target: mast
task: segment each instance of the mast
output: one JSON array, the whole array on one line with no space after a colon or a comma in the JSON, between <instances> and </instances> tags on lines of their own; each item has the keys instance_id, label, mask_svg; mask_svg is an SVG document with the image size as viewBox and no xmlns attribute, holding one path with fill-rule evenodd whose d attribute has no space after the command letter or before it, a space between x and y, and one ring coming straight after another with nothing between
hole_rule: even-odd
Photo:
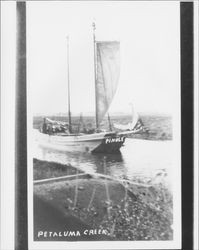
<instances>
[{"instance_id":1,"label":"mast","mask_svg":"<svg viewBox=\"0 0 199 250\"><path fill-rule=\"evenodd\" d=\"M69 70L69 36L67 36L67 71L68 79L67 77L68 85L68 115L69 129L69 133L72 133L71 118L70 103L70 85Z\"/></svg>"},{"instance_id":2,"label":"mast","mask_svg":"<svg viewBox=\"0 0 199 250\"><path fill-rule=\"evenodd\" d=\"M97 112L97 97L98 99L97 92L97 75L96 71L97 67L96 62L96 45L95 32L96 28L95 23L94 21L92 25L93 27L93 36L94 52L94 73L95 89L95 107L96 123L96 130L98 130L99 124Z\"/></svg>"},{"instance_id":3,"label":"mast","mask_svg":"<svg viewBox=\"0 0 199 250\"><path fill-rule=\"evenodd\" d=\"M112 126L109 114L108 112L108 120L109 126L109 130L112 131Z\"/></svg>"}]
</instances>

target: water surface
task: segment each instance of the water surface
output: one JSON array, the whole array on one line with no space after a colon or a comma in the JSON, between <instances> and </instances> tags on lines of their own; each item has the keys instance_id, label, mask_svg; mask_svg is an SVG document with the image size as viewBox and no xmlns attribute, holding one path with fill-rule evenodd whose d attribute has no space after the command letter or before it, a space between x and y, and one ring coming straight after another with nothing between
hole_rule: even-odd
<instances>
[{"instance_id":1,"label":"water surface","mask_svg":"<svg viewBox=\"0 0 199 250\"><path fill-rule=\"evenodd\" d=\"M45 148L40 146L36 145L34 152L34 158L47 161L56 162L63 164L69 164L88 173L95 173L95 172L109 175L118 178L133 180L137 179L142 180L146 182L148 180L156 182L163 180L169 182L170 173L172 172L172 149L173 141L156 141L136 139L129 139L127 138L124 145L121 149L121 154L93 154L86 152L68 152L57 150L56 148L52 149Z\"/></svg>"}]
</instances>

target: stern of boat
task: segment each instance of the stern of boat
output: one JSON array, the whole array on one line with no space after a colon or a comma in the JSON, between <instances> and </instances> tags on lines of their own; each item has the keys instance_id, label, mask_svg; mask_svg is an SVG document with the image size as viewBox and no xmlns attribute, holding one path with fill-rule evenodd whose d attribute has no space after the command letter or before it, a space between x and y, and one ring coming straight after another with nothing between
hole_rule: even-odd
<instances>
[{"instance_id":1,"label":"stern of boat","mask_svg":"<svg viewBox=\"0 0 199 250\"><path fill-rule=\"evenodd\" d=\"M110 134L105 135L101 142L96 148L92 150L92 153L116 153L120 152L120 149L123 145L125 141L125 137L124 135L112 134Z\"/></svg>"}]
</instances>

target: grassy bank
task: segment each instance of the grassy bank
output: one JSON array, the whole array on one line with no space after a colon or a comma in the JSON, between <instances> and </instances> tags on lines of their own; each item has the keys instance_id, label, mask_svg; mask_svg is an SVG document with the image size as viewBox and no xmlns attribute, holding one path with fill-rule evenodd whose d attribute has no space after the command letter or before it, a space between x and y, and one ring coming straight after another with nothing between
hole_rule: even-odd
<instances>
[{"instance_id":1,"label":"grassy bank","mask_svg":"<svg viewBox=\"0 0 199 250\"><path fill-rule=\"evenodd\" d=\"M33 159L33 172L34 180L46 179L51 178L63 176L68 175L73 175L77 173L82 173L82 171L78 170L70 165L71 164L61 164L54 162L42 161L37 159Z\"/></svg>"},{"instance_id":2,"label":"grassy bank","mask_svg":"<svg viewBox=\"0 0 199 250\"><path fill-rule=\"evenodd\" d=\"M172 213L172 196L169 191L164 185L160 184L145 186L140 183L140 185L134 184L128 184L124 185L116 181L97 178L79 179L77 176L74 180L54 182L34 185L34 194L38 197L46 202L51 206L56 207L57 213L61 213L68 217L73 216L85 223L91 228L102 228L108 230L112 239L117 240L171 240L173 236L172 226L171 228L173 218ZM37 178L55 176L76 173L76 170L72 167L59 164L34 160L34 173ZM42 174L38 174L42 168ZM48 230L52 230L50 227Z\"/></svg>"}]
</instances>

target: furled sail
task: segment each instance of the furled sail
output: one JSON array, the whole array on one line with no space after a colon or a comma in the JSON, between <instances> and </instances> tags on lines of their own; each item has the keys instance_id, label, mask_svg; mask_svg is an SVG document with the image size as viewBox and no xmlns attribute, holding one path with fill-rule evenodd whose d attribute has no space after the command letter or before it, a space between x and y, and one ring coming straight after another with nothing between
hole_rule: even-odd
<instances>
[{"instance_id":1,"label":"furled sail","mask_svg":"<svg viewBox=\"0 0 199 250\"><path fill-rule=\"evenodd\" d=\"M96 116L98 124L96 125L99 125L107 111L111 103L116 91L119 79L120 69L120 46L119 42L115 41L110 41L106 42L96 42L97 61L96 64L97 68L96 71Z\"/></svg>"},{"instance_id":2,"label":"furled sail","mask_svg":"<svg viewBox=\"0 0 199 250\"><path fill-rule=\"evenodd\" d=\"M68 123L60 121L51 120L50 118L45 118L45 122L50 123L56 125L68 125Z\"/></svg>"}]
</instances>

